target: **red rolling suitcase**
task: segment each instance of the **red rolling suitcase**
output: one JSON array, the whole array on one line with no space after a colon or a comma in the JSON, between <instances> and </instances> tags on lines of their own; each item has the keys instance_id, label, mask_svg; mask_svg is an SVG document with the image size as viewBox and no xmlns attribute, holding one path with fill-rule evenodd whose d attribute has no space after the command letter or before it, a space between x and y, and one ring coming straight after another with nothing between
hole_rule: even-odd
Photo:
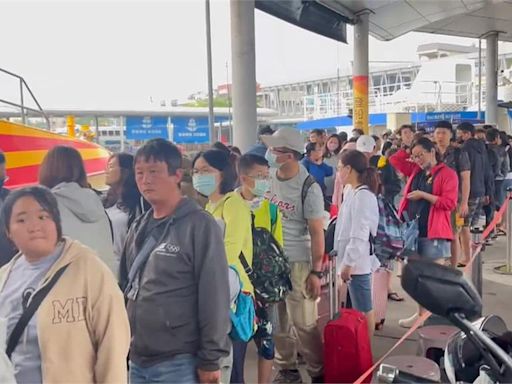
<instances>
[{"instance_id":1,"label":"red rolling suitcase","mask_svg":"<svg viewBox=\"0 0 512 384\"><path fill-rule=\"evenodd\" d=\"M380 268L374 272L372 278L372 287L373 307L375 315L375 329L380 330L384 326L387 309L388 301L388 271L384 268Z\"/></svg>"},{"instance_id":2,"label":"red rolling suitcase","mask_svg":"<svg viewBox=\"0 0 512 384\"><path fill-rule=\"evenodd\" d=\"M329 268L330 320L325 327L324 332L324 381L327 383L351 383L355 381L366 371L372 366L372 356L370 340L368 335L368 331L366 317L361 313L353 309L349 309L341 308L338 316L338 297L336 282L336 264L335 257L330 257ZM369 383L371 379L370 374L365 383Z\"/></svg>"}]
</instances>

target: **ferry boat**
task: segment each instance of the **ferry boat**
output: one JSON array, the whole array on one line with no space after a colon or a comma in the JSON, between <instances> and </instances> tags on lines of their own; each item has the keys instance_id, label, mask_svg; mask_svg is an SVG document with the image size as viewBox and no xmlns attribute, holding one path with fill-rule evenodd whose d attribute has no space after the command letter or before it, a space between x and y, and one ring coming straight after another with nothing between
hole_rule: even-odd
<instances>
[{"instance_id":1,"label":"ferry boat","mask_svg":"<svg viewBox=\"0 0 512 384\"><path fill-rule=\"evenodd\" d=\"M83 158L89 181L93 187L100 187L104 185L104 175L110 152L99 145L85 140L62 135L38 128L34 128L0 119L0 149L5 153L8 179L4 186L8 188L15 188L37 184L40 165L48 150L58 145L64 145L76 148Z\"/></svg>"}]
</instances>

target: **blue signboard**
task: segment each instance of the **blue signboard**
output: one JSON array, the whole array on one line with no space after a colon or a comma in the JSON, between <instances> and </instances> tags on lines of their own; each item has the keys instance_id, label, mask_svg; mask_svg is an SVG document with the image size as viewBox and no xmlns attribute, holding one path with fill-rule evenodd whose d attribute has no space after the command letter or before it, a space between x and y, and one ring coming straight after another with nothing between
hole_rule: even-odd
<instances>
[{"instance_id":1,"label":"blue signboard","mask_svg":"<svg viewBox=\"0 0 512 384\"><path fill-rule=\"evenodd\" d=\"M483 122L485 118L485 113L481 112L480 120L478 117L478 111L459 111L457 112L427 112L425 115L425 121L429 122L445 120L457 124L461 123L463 121L467 121L475 123Z\"/></svg>"},{"instance_id":2,"label":"blue signboard","mask_svg":"<svg viewBox=\"0 0 512 384\"><path fill-rule=\"evenodd\" d=\"M128 116L126 119L126 139L131 140L147 140L155 138L160 138L169 139L168 128L168 117Z\"/></svg>"},{"instance_id":3,"label":"blue signboard","mask_svg":"<svg viewBox=\"0 0 512 384\"><path fill-rule=\"evenodd\" d=\"M208 117L172 117L171 121L173 125L173 141L178 144L206 144L210 142ZM215 117L215 122L219 123L227 120L227 117Z\"/></svg>"}]
</instances>

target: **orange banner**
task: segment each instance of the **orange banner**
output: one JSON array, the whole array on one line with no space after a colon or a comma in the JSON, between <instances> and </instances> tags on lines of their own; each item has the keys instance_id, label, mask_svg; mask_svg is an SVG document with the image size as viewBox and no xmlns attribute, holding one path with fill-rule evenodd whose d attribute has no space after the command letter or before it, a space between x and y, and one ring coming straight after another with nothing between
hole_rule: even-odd
<instances>
[{"instance_id":1,"label":"orange banner","mask_svg":"<svg viewBox=\"0 0 512 384\"><path fill-rule=\"evenodd\" d=\"M368 121L368 76L353 76L353 127L358 128L363 130L365 134L369 134Z\"/></svg>"}]
</instances>

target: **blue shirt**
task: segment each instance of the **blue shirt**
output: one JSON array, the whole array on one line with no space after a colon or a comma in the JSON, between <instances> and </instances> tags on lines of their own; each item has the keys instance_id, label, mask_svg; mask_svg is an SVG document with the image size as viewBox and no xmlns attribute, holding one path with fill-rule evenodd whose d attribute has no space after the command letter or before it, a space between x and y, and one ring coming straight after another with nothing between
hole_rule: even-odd
<instances>
[{"instance_id":1,"label":"blue shirt","mask_svg":"<svg viewBox=\"0 0 512 384\"><path fill-rule=\"evenodd\" d=\"M301 162L308 171L315 179L321 187L324 192L326 187L324 179L333 175L333 167L330 166L323 162L320 164L313 163L309 158L305 157Z\"/></svg>"}]
</instances>

